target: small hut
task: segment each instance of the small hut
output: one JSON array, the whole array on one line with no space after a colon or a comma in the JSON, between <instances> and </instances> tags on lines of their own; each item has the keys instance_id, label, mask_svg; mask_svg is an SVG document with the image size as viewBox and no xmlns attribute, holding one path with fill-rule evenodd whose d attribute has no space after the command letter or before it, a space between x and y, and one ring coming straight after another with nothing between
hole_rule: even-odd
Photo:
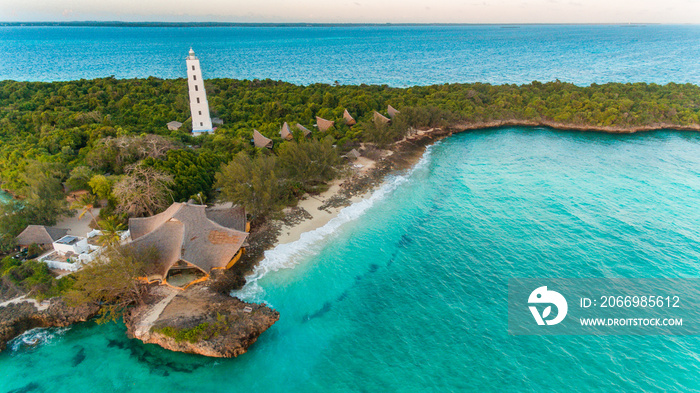
<instances>
[{"instance_id":1,"label":"small hut","mask_svg":"<svg viewBox=\"0 0 700 393\"><path fill-rule=\"evenodd\" d=\"M400 112L390 105L388 105L387 110L387 112L390 118L393 119L396 115L400 113Z\"/></svg>"},{"instance_id":2,"label":"small hut","mask_svg":"<svg viewBox=\"0 0 700 393\"><path fill-rule=\"evenodd\" d=\"M302 131L305 137L309 137L312 135L312 131L308 129L299 123L297 123L295 127Z\"/></svg>"},{"instance_id":3,"label":"small hut","mask_svg":"<svg viewBox=\"0 0 700 393\"><path fill-rule=\"evenodd\" d=\"M41 225L28 225L16 238L17 244L21 247L27 247L32 244L35 243L42 246L50 246L55 241L67 235L68 229L49 227Z\"/></svg>"},{"instance_id":4,"label":"small hut","mask_svg":"<svg viewBox=\"0 0 700 393\"><path fill-rule=\"evenodd\" d=\"M318 130L324 132L331 128L334 124L334 121L327 120L319 117L318 116L316 117Z\"/></svg>"},{"instance_id":5,"label":"small hut","mask_svg":"<svg viewBox=\"0 0 700 393\"><path fill-rule=\"evenodd\" d=\"M376 111L374 111L373 118L375 122L389 123L391 120L383 115Z\"/></svg>"},{"instance_id":6,"label":"small hut","mask_svg":"<svg viewBox=\"0 0 700 393\"><path fill-rule=\"evenodd\" d=\"M356 120L351 116L349 112L345 108L343 115L346 125L351 126L356 124Z\"/></svg>"},{"instance_id":7,"label":"small hut","mask_svg":"<svg viewBox=\"0 0 700 393\"><path fill-rule=\"evenodd\" d=\"M167 128L172 131L177 130L181 127L183 123L176 121L172 121L167 123Z\"/></svg>"},{"instance_id":8,"label":"small hut","mask_svg":"<svg viewBox=\"0 0 700 393\"><path fill-rule=\"evenodd\" d=\"M350 152L349 152L344 156L352 160L354 160L358 159L361 155L359 151L353 148Z\"/></svg>"},{"instance_id":9,"label":"small hut","mask_svg":"<svg viewBox=\"0 0 700 393\"><path fill-rule=\"evenodd\" d=\"M294 137L289 126L287 122L284 122L281 128L280 133L281 137L287 140L292 140Z\"/></svg>"},{"instance_id":10,"label":"small hut","mask_svg":"<svg viewBox=\"0 0 700 393\"><path fill-rule=\"evenodd\" d=\"M253 139L255 147L272 149L273 145L273 141L271 139L264 136L258 131L255 128L253 131Z\"/></svg>"}]
</instances>

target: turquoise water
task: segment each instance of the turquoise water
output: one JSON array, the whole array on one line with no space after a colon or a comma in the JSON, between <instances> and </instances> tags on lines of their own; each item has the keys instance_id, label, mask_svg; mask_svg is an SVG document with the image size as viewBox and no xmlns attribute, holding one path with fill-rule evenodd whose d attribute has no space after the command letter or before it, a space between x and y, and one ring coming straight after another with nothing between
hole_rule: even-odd
<instances>
[{"instance_id":1,"label":"turquoise water","mask_svg":"<svg viewBox=\"0 0 700 393\"><path fill-rule=\"evenodd\" d=\"M562 132L543 129L508 128L455 135L435 145L412 172L392 178L368 200L348 208L324 229L306 235L299 242L270 251L248 286L238 294L248 299L267 302L282 313L279 322L261 336L250 352L236 359L212 359L168 352L124 337L124 326L83 324L41 339L44 343L32 348L20 345L0 354L0 391L142 391L263 392L286 391L321 392L388 391L411 392L436 391L700 391L700 338L639 336L508 336L507 331L507 279L515 277L699 277L700 270L700 133L660 132L632 135Z\"/></svg>"},{"instance_id":2,"label":"turquoise water","mask_svg":"<svg viewBox=\"0 0 700 393\"><path fill-rule=\"evenodd\" d=\"M0 52L8 61L0 61L0 79L43 81L89 79L113 75L119 78L149 77L185 78L184 59L190 47L194 48L202 62L205 78L271 79L303 84L339 82L345 84L387 84L391 86L409 86L461 82L514 83L519 84L558 79L582 85L612 82L700 83L700 26L664 25L635 26L545 25L498 26L442 26L267 27L165 28L69 27L0 27Z\"/></svg>"}]
</instances>

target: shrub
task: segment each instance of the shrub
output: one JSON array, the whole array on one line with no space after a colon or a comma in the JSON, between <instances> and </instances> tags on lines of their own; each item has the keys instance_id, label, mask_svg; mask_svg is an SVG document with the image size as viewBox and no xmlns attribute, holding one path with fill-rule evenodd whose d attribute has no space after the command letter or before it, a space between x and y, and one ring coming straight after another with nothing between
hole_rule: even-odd
<instances>
[{"instance_id":1,"label":"shrub","mask_svg":"<svg viewBox=\"0 0 700 393\"><path fill-rule=\"evenodd\" d=\"M187 341L191 343L196 343L202 340L207 340L220 334L220 333L229 329L226 316L222 315L217 312L217 321L214 323L204 322L192 328L180 329L168 326L162 327L154 327L150 330L172 338L177 342Z\"/></svg>"},{"instance_id":2,"label":"shrub","mask_svg":"<svg viewBox=\"0 0 700 393\"><path fill-rule=\"evenodd\" d=\"M34 258L38 256L42 253L43 249L42 247L35 243L33 243L29 245L27 252L27 258Z\"/></svg>"}]
</instances>

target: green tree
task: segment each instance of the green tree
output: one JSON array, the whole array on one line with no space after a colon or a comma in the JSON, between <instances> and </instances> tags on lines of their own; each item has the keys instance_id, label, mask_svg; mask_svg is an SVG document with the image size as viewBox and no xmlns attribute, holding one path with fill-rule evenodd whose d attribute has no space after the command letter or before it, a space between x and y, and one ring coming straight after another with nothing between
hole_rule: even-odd
<instances>
[{"instance_id":1,"label":"green tree","mask_svg":"<svg viewBox=\"0 0 700 393\"><path fill-rule=\"evenodd\" d=\"M216 173L216 187L220 189L220 198L225 201L229 201L238 204L242 204L254 219L260 219L275 211L282 203L282 190L275 172L276 161L274 156L260 155L253 159L245 153L239 153L232 161L222 167L220 172Z\"/></svg>"},{"instance_id":2,"label":"green tree","mask_svg":"<svg viewBox=\"0 0 700 393\"><path fill-rule=\"evenodd\" d=\"M43 250L41 246L40 247L37 243L33 243L28 246L27 253L27 257L30 258L35 258L39 256L42 252Z\"/></svg>"},{"instance_id":3,"label":"green tree","mask_svg":"<svg viewBox=\"0 0 700 393\"><path fill-rule=\"evenodd\" d=\"M15 249L16 245L15 237L29 224L27 212L25 211L23 203L14 200L7 203L0 203L0 253L10 253Z\"/></svg>"},{"instance_id":4,"label":"green tree","mask_svg":"<svg viewBox=\"0 0 700 393\"><path fill-rule=\"evenodd\" d=\"M23 203L22 214L26 214L27 219L30 223L40 225L54 225L59 217L70 214L61 182L60 177L64 172L60 166L56 164L38 162L34 161L28 165L23 175L23 179L26 185L23 189L23 193L25 196Z\"/></svg>"},{"instance_id":5,"label":"green tree","mask_svg":"<svg viewBox=\"0 0 700 393\"><path fill-rule=\"evenodd\" d=\"M113 179L111 179L103 175L95 175L89 180L88 184L93 192L99 199L110 199L112 196Z\"/></svg>"},{"instance_id":6,"label":"green tree","mask_svg":"<svg viewBox=\"0 0 700 393\"><path fill-rule=\"evenodd\" d=\"M166 156L159 159L148 158L143 161L143 165L152 167L158 170L165 172L173 177L172 191L175 201L183 202L200 194L206 198L211 191L215 174L225 160L225 156L221 154L214 154L208 151L198 152L191 149L182 149L178 150L171 150L166 153Z\"/></svg>"},{"instance_id":7,"label":"green tree","mask_svg":"<svg viewBox=\"0 0 700 393\"><path fill-rule=\"evenodd\" d=\"M396 132L397 129L389 124L377 119L370 119L359 124L359 127L363 130L365 139L369 142L374 143L381 148L384 148L391 143L397 140L398 136Z\"/></svg>"},{"instance_id":8,"label":"green tree","mask_svg":"<svg viewBox=\"0 0 700 393\"><path fill-rule=\"evenodd\" d=\"M25 293L29 296L41 299L51 292L52 289L58 285L57 281L51 274L46 264L35 260L25 261L26 262L8 264L8 266L2 273L2 278L0 281L0 291L7 291L8 287L14 287L14 293Z\"/></svg>"},{"instance_id":9,"label":"green tree","mask_svg":"<svg viewBox=\"0 0 700 393\"><path fill-rule=\"evenodd\" d=\"M334 178L337 172L337 167L341 161L337 151L334 147L330 138L327 138L321 141L316 140L286 143L282 145L278 151L278 161L283 175L290 180L301 183L307 190L312 186L324 183Z\"/></svg>"},{"instance_id":10,"label":"green tree","mask_svg":"<svg viewBox=\"0 0 700 393\"><path fill-rule=\"evenodd\" d=\"M100 304L98 323L116 321L130 305L143 304L148 288L138 279L148 275L149 267L153 266L158 259L158 253L156 249L139 250L130 246L108 247L98 259L87 265L75 274L75 282L72 289L65 294L64 298L69 305L75 306L88 303L96 303Z\"/></svg>"},{"instance_id":11,"label":"green tree","mask_svg":"<svg viewBox=\"0 0 700 393\"><path fill-rule=\"evenodd\" d=\"M89 167L85 166L76 166L70 173L70 175L66 182L67 185L71 191L80 190L89 190L89 182L93 175L93 171Z\"/></svg>"}]
</instances>

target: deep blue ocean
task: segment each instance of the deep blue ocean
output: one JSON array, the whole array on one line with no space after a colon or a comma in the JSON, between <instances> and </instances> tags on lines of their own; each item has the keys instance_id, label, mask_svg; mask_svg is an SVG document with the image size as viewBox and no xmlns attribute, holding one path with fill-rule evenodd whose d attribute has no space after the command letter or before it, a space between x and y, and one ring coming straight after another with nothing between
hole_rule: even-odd
<instances>
[{"instance_id":1,"label":"deep blue ocean","mask_svg":"<svg viewBox=\"0 0 700 393\"><path fill-rule=\"evenodd\" d=\"M0 354L0 392L357 392L700 391L700 337L626 336L513 336L508 334L507 286L509 277L700 277L700 133L664 131L626 135L558 131L529 128L505 128L453 135L431 147L415 168L390 177L372 196L343 210L339 217L296 242L270 250L245 287L234 295L256 302L266 302L279 311L282 318L243 355L235 359L213 359L171 352L126 338L124 325L81 324L67 329L31 330ZM299 83L384 83L396 86L453 82L527 83L533 80L560 80L582 84L624 81L700 83L700 26L521 26L513 29L496 26L416 27L290 28L0 28L0 52L15 61L0 61L0 79L33 80L66 80L114 75L121 78L156 76L166 78L183 77L185 52L193 45L202 62L205 77L270 78Z\"/></svg>"},{"instance_id":2,"label":"deep blue ocean","mask_svg":"<svg viewBox=\"0 0 700 393\"><path fill-rule=\"evenodd\" d=\"M343 84L387 84L391 86L423 85L462 82L513 83L518 84L559 79L581 85L610 82L700 83L700 26L633 25L577 26L555 25L485 26L469 26L265 27L167 28L59 27L0 27L0 50L5 60L0 63L0 79L39 81L89 79L113 75L119 78L149 77L176 78L186 77L184 60L192 46L201 60L204 78L271 79L303 84L339 82Z\"/></svg>"}]
</instances>

